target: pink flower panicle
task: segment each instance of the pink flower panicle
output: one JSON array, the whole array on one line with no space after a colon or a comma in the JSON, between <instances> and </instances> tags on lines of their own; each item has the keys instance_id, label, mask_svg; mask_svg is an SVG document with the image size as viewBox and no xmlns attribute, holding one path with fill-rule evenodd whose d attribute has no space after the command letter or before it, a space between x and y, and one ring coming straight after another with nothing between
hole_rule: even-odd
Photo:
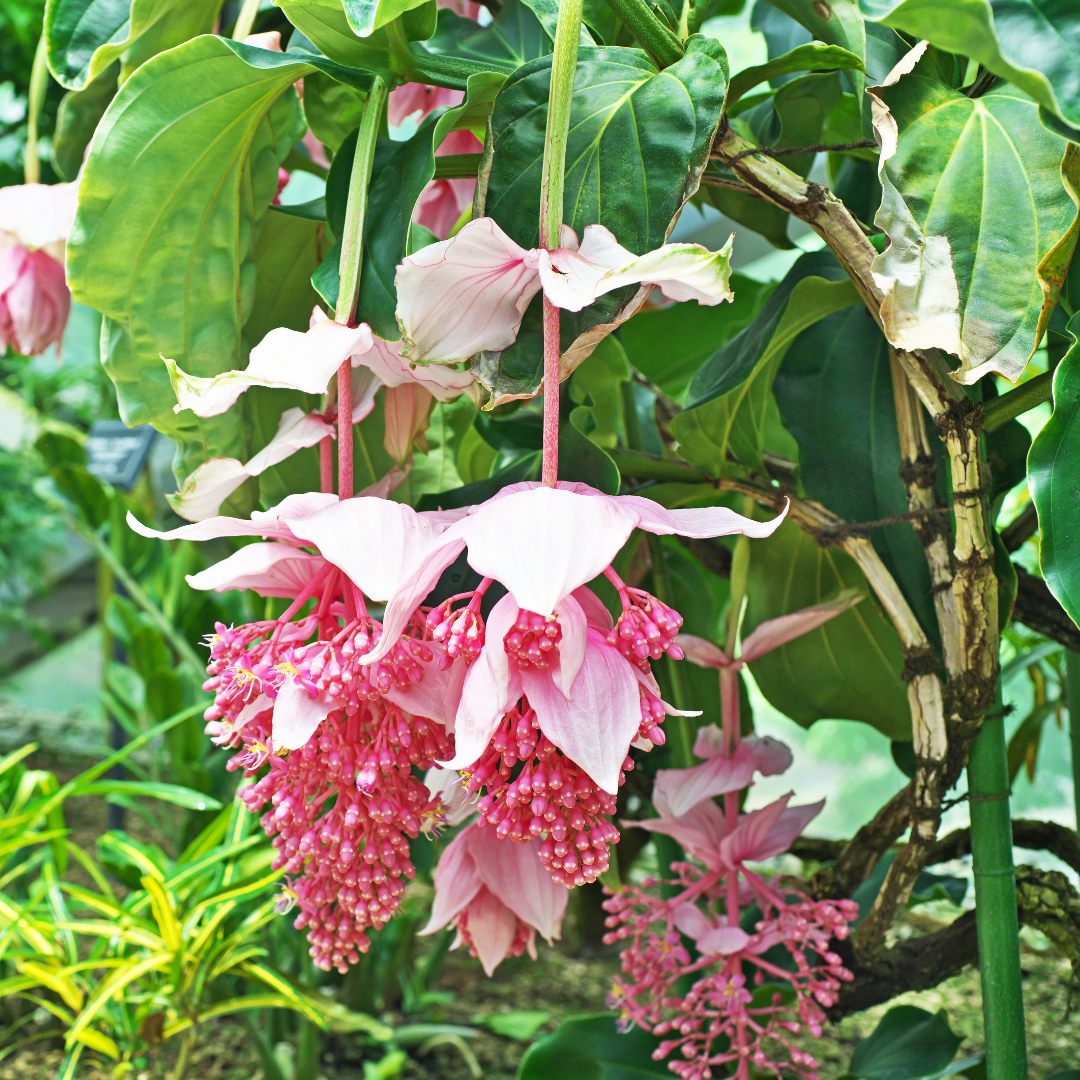
<instances>
[{"instance_id":1,"label":"pink flower panicle","mask_svg":"<svg viewBox=\"0 0 1080 1080\"><path fill-rule=\"evenodd\" d=\"M425 617L425 633L432 639L445 647L445 657L439 662L444 671L459 656L464 656L466 663L472 663L481 653L485 643L485 626L480 610L480 602L485 586L473 593L466 593L452 597L428 611ZM464 607L454 610L452 604L467 597L470 602Z\"/></svg>"},{"instance_id":2,"label":"pink flower panicle","mask_svg":"<svg viewBox=\"0 0 1080 1080\"><path fill-rule=\"evenodd\" d=\"M419 684L437 648L406 632L382 660L367 666L356 661L378 641L382 627L363 613L340 628L338 617L357 602L351 595L345 606L330 602L338 587L336 575L329 575L314 614L294 622L266 621L233 628L218 624L211 638L206 688L216 696L204 716L215 743L235 750L227 768L242 769L251 782L239 795L251 812L262 813L261 824L277 852L273 867L293 876L278 902L282 910L298 905L297 928L307 928L311 956L320 968L344 971L371 945L365 929L381 927L397 909L407 881L415 875L408 844L441 809L414 773L452 755L452 740L440 722L405 712L384 695ZM287 753L275 747L272 737L274 702L287 679L295 682L313 698L332 699L330 713L301 748Z\"/></svg>"},{"instance_id":3,"label":"pink flower panicle","mask_svg":"<svg viewBox=\"0 0 1080 1080\"><path fill-rule=\"evenodd\" d=\"M645 591L627 586L610 567L605 573L618 591L623 610L618 620L607 636L608 644L617 648L626 659L643 670L648 671L648 659L659 660L665 653L675 660L683 660L684 652L674 641L683 623L682 615Z\"/></svg>"},{"instance_id":4,"label":"pink flower panicle","mask_svg":"<svg viewBox=\"0 0 1080 1080\"><path fill-rule=\"evenodd\" d=\"M562 630L555 615L545 617L532 612L519 609L517 620L504 637L504 646L508 655L515 661L519 669L532 667L539 668L548 668L558 656L557 647L562 638Z\"/></svg>"},{"instance_id":5,"label":"pink flower panicle","mask_svg":"<svg viewBox=\"0 0 1080 1080\"><path fill-rule=\"evenodd\" d=\"M596 880L609 868L609 844L618 842L619 832L609 819L616 809L616 797L599 789L581 768L540 733L535 714L524 697L503 719L484 755L463 776L471 793L485 792L478 801L479 825L495 827L497 837L523 843L547 834L539 849L541 860L556 882L568 887ZM634 769L633 761L628 756L622 765L624 773ZM524 764L516 778L509 780L519 762Z\"/></svg>"},{"instance_id":6,"label":"pink flower panicle","mask_svg":"<svg viewBox=\"0 0 1080 1080\"><path fill-rule=\"evenodd\" d=\"M653 1054L657 1061L677 1053L668 1068L684 1080L706 1080L715 1075L726 1075L733 1064L737 1080L747 1080L750 1063L760 1072L769 1071L779 1080L785 1071L808 1080L819 1080L815 1058L793 1046L789 1038L805 1028L818 1037L827 1009L836 1002L841 983L853 977L830 946L831 938L845 939L859 907L851 900L815 901L785 888L782 894L744 866L735 870L704 872L688 863L672 864L677 879L648 881L608 894L605 943L630 942L621 954L623 976L615 979L608 1005L620 1014L620 1026L635 1024L665 1039ZM676 926L678 909L695 904L713 929L725 926L728 918L722 913L726 873L739 873L763 914L741 948L726 954L708 953L691 957ZM776 945L783 945L796 965L793 972L777 966L762 955ZM753 984L777 983L785 992L754 995L747 986L746 966L754 967ZM681 891L666 901L645 891L657 885L673 886ZM684 997L676 984L686 975L699 976Z\"/></svg>"}]
</instances>

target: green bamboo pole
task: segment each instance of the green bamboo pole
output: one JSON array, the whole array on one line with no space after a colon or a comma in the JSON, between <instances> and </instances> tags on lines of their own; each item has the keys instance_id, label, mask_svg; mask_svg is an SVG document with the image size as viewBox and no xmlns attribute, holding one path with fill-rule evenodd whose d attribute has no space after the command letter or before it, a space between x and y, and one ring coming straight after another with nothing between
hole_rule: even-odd
<instances>
[{"instance_id":1,"label":"green bamboo pole","mask_svg":"<svg viewBox=\"0 0 1080 1080\"><path fill-rule=\"evenodd\" d=\"M1009 785L1003 711L999 686L997 715L985 720L974 744L968 767L968 781L979 956L987 1053L987 1080L1027 1080L1028 1075L1018 935L1018 923L1009 802Z\"/></svg>"},{"instance_id":2,"label":"green bamboo pole","mask_svg":"<svg viewBox=\"0 0 1080 1080\"><path fill-rule=\"evenodd\" d=\"M1070 735L1074 806L1078 832L1080 829L1080 652L1066 651L1067 691L1068 695Z\"/></svg>"}]
</instances>

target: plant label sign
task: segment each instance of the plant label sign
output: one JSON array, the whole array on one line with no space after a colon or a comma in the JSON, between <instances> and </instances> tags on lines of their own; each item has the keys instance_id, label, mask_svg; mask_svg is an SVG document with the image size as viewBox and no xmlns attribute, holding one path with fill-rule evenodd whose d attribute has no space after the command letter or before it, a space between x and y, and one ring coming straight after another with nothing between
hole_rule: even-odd
<instances>
[{"instance_id":1,"label":"plant label sign","mask_svg":"<svg viewBox=\"0 0 1080 1080\"><path fill-rule=\"evenodd\" d=\"M96 421L92 426L86 444L88 471L97 478L125 491L130 491L145 464L156 434L154 428L149 424L131 428L126 427L121 420Z\"/></svg>"}]
</instances>

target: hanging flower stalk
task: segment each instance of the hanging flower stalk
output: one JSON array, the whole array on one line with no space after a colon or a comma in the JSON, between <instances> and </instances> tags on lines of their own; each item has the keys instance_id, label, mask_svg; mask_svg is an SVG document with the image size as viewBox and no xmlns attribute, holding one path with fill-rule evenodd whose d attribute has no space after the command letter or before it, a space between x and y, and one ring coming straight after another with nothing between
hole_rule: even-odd
<instances>
[{"instance_id":1,"label":"hanging flower stalk","mask_svg":"<svg viewBox=\"0 0 1080 1080\"><path fill-rule=\"evenodd\" d=\"M740 793L757 773L776 776L791 766L791 752L775 739L740 735L739 672L746 663L818 627L864 598L851 589L831 601L762 624L746 639L740 658L735 657L738 622L745 586L749 542L740 537L734 554L726 649L685 634L676 639L692 662L720 670L722 725L701 728L693 752L705 762L690 769L660 770L654 783L653 804L661 816L632 824L675 838L693 861L673 863L671 879L650 879L610 895L603 905L609 913L605 942L630 941L621 956L623 976L616 979L609 1000L624 1027L634 1022L664 1039L653 1056L657 1061L673 1055L668 1067L685 1080L704 1080L734 1066L734 1077L747 1080L754 1070L818 1080L816 1059L789 1041L805 1027L820 1036L825 1007L835 1003L841 982L853 978L831 947L831 938L845 939L859 907L850 900L816 902L776 880L768 881L748 866L783 853L824 805L790 806L791 793L755 812L739 814ZM743 926L742 906L756 904L758 918ZM650 890L659 885L668 885L669 899L657 897ZM679 990L686 976L694 978L688 993ZM694 956L683 943L683 936L694 940ZM724 796L723 810L713 799Z\"/></svg>"}]
</instances>

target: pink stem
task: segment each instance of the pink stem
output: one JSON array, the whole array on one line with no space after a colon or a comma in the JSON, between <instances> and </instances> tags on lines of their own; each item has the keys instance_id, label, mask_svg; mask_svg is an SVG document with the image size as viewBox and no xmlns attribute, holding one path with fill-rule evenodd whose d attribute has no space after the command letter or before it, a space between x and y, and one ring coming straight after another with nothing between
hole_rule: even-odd
<instances>
[{"instance_id":1,"label":"pink stem","mask_svg":"<svg viewBox=\"0 0 1080 1080\"><path fill-rule=\"evenodd\" d=\"M544 294L543 301L544 344L544 404L542 482L545 487L556 487L558 478L559 393L560 361L560 329L559 310Z\"/></svg>"},{"instance_id":2,"label":"pink stem","mask_svg":"<svg viewBox=\"0 0 1080 1080\"><path fill-rule=\"evenodd\" d=\"M340 500L353 498L353 459L352 406L351 358L347 358L339 368L337 379L338 387L338 495Z\"/></svg>"},{"instance_id":3,"label":"pink stem","mask_svg":"<svg viewBox=\"0 0 1080 1080\"><path fill-rule=\"evenodd\" d=\"M326 581L332 572L336 573L336 568L327 562L307 584L277 621L278 626L275 634L283 628L300 609Z\"/></svg>"},{"instance_id":4,"label":"pink stem","mask_svg":"<svg viewBox=\"0 0 1080 1080\"><path fill-rule=\"evenodd\" d=\"M721 668L719 674L722 718L725 748L729 757L733 757L737 749L740 737L740 710L738 673L730 668ZM726 877L728 926L739 926L738 871L730 870ZM738 825L739 803L739 792L730 792L725 795L724 803L726 832L729 836Z\"/></svg>"}]
</instances>

